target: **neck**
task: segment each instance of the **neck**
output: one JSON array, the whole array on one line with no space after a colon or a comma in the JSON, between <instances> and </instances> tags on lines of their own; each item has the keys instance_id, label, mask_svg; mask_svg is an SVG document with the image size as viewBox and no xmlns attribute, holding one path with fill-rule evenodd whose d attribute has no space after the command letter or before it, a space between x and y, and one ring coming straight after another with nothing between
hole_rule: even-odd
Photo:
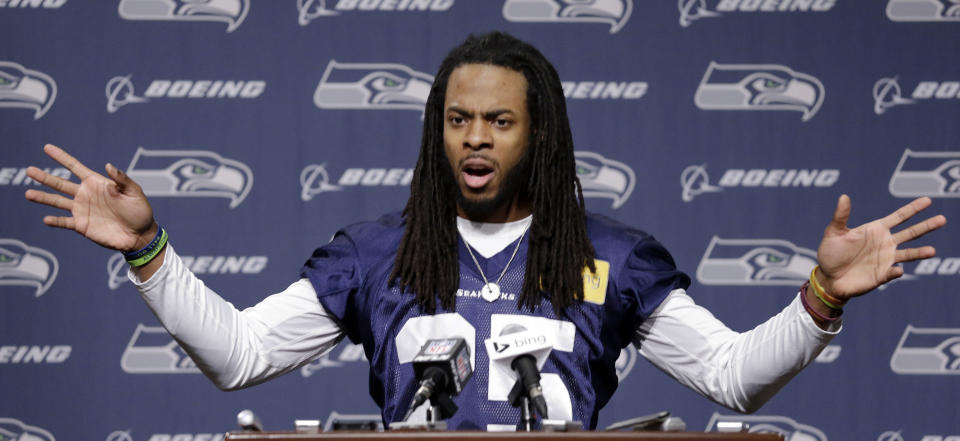
<instances>
[{"instance_id":1,"label":"neck","mask_svg":"<svg viewBox=\"0 0 960 441\"><path fill-rule=\"evenodd\" d=\"M458 204L457 210L458 216L473 222L488 223L504 223L517 221L526 218L532 214L532 207L529 201L518 196L508 203L483 213L468 213Z\"/></svg>"}]
</instances>

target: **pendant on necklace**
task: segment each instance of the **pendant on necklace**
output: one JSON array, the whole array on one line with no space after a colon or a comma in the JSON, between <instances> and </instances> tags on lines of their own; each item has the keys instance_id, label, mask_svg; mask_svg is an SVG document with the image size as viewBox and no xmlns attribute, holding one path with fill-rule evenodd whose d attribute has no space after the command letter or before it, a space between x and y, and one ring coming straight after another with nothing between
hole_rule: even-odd
<instances>
[{"instance_id":1,"label":"pendant on necklace","mask_svg":"<svg viewBox=\"0 0 960 441\"><path fill-rule=\"evenodd\" d=\"M480 293L482 298L489 302L493 302L500 298L501 293L500 288L496 283L490 282L485 285L481 288Z\"/></svg>"}]
</instances>

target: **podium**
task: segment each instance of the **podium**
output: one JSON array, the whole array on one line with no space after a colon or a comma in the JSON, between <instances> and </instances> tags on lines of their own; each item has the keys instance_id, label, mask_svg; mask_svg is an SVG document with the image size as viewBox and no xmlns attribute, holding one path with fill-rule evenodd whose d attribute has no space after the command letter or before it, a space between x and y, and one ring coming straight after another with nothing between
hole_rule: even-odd
<instances>
[{"instance_id":1,"label":"podium","mask_svg":"<svg viewBox=\"0 0 960 441\"><path fill-rule=\"evenodd\" d=\"M231 432L226 435L225 441L422 441L543 441L552 440L575 441L751 441L783 441L783 437L777 434L728 433L710 432L671 432L625 431L612 432L592 431L566 432L484 432L462 431L394 431L390 432L335 432L313 433L281 432Z\"/></svg>"}]
</instances>

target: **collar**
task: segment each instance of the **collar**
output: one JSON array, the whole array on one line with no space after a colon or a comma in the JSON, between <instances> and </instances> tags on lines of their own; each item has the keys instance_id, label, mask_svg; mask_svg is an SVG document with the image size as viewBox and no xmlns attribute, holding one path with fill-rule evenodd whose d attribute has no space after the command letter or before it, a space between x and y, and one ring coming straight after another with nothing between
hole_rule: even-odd
<instances>
[{"instance_id":1,"label":"collar","mask_svg":"<svg viewBox=\"0 0 960 441\"><path fill-rule=\"evenodd\" d=\"M519 238L530 226L532 222L532 214L522 219L516 221L504 223L491 223L473 222L461 217L457 216L457 228L464 241L485 258L489 258L497 254Z\"/></svg>"}]
</instances>

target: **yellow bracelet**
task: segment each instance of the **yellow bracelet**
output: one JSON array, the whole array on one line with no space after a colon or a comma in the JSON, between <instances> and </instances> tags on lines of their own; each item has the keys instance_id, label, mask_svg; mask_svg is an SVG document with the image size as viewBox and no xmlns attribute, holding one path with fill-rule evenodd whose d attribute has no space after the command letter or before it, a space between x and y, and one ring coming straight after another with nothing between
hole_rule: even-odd
<instances>
[{"instance_id":1,"label":"yellow bracelet","mask_svg":"<svg viewBox=\"0 0 960 441\"><path fill-rule=\"evenodd\" d=\"M823 303L830 308L835 309L842 309L845 302L838 299L828 294L819 283L816 277L815 273L819 265L816 265L811 272L810 277L810 284L813 288L813 291L816 297Z\"/></svg>"}]
</instances>

